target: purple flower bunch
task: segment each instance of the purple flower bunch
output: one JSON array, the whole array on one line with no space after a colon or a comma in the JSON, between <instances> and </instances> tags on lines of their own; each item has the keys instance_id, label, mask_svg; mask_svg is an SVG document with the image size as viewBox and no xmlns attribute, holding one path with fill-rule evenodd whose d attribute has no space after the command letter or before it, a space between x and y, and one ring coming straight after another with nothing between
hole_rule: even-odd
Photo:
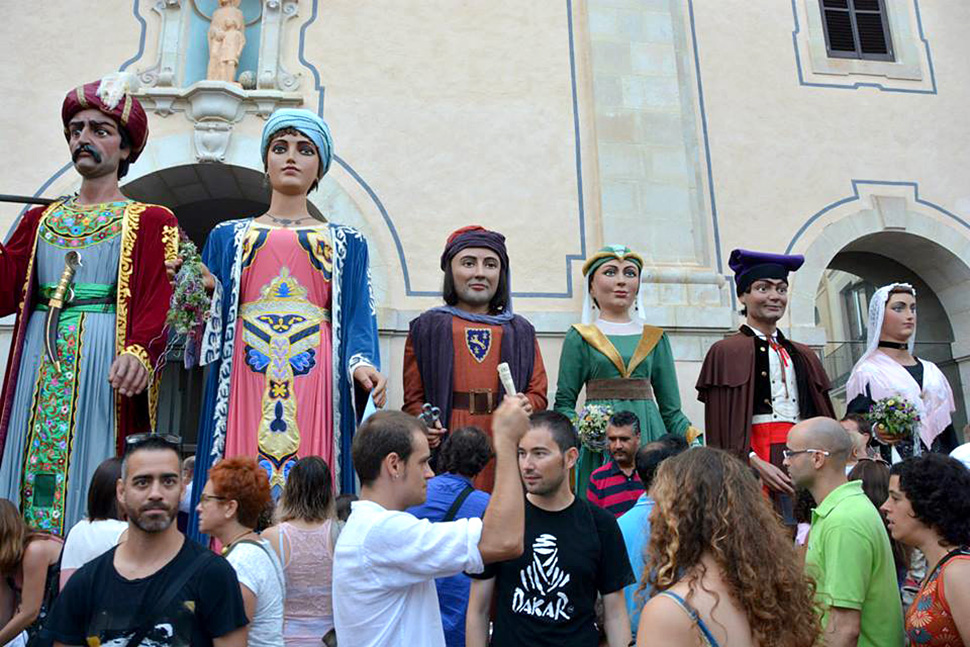
<instances>
[{"instance_id":1,"label":"purple flower bunch","mask_svg":"<svg viewBox=\"0 0 970 647\"><path fill-rule=\"evenodd\" d=\"M911 438L921 420L916 408L911 402L899 396L894 396L881 399L873 403L867 416L874 429L879 435L894 441Z\"/></svg>"},{"instance_id":2,"label":"purple flower bunch","mask_svg":"<svg viewBox=\"0 0 970 647\"><path fill-rule=\"evenodd\" d=\"M188 337L189 344L201 337L209 313L210 299L204 287L201 256L196 246L180 227L179 255L183 263L173 280L173 292L166 321L167 325L179 335Z\"/></svg>"}]
</instances>

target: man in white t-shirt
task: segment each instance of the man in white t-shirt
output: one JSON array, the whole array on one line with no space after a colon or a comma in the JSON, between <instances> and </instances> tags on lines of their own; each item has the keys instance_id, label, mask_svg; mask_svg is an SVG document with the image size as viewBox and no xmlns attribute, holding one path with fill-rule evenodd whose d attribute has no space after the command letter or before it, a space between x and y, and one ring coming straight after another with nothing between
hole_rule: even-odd
<instances>
[{"instance_id":1,"label":"man in white t-shirt","mask_svg":"<svg viewBox=\"0 0 970 647\"><path fill-rule=\"evenodd\" d=\"M338 643L364 647L403 646L412 647L445 647L445 642L434 579L462 572L477 573L483 571L484 564L517 558L523 551L524 499L516 458L518 442L530 426L527 413L520 401L507 396L493 416L493 438L496 461L495 486L483 519L473 518L433 524L404 512L407 508L425 502L426 481L434 475L428 465L430 453L423 422L402 412L380 412L370 417L358 430L352 445L352 459L362 486L360 500L352 503L352 512L336 544L333 571L334 619Z\"/></svg>"}]
</instances>

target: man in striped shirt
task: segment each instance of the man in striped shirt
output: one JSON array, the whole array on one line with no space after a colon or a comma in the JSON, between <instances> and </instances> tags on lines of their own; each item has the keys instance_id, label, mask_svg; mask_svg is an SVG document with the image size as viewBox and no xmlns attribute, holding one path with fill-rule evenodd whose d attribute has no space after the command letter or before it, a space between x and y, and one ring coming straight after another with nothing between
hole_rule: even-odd
<instances>
[{"instance_id":1,"label":"man in striped shirt","mask_svg":"<svg viewBox=\"0 0 970 647\"><path fill-rule=\"evenodd\" d=\"M587 497L589 502L605 509L618 517L634 506L640 495L645 491L635 468L635 457L639 447L640 433L640 422L636 414L627 411L614 414L609 421L606 433L612 460L592 473L588 484Z\"/></svg>"}]
</instances>

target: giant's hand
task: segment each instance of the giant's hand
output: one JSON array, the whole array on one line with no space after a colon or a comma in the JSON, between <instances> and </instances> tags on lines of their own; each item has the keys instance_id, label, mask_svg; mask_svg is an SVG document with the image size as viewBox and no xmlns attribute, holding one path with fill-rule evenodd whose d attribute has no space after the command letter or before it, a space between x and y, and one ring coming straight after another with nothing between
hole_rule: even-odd
<instances>
[{"instance_id":1,"label":"giant's hand","mask_svg":"<svg viewBox=\"0 0 970 647\"><path fill-rule=\"evenodd\" d=\"M772 490L784 492L790 495L794 495L794 491L790 477L785 472L769 462L763 460L755 455L753 455L749 458L749 462L759 474L763 482Z\"/></svg>"},{"instance_id":2,"label":"giant's hand","mask_svg":"<svg viewBox=\"0 0 970 647\"><path fill-rule=\"evenodd\" d=\"M448 432L448 429L444 428L440 421L435 421L434 426L427 428L426 437L428 441L430 449L435 449L441 444Z\"/></svg>"},{"instance_id":3,"label":"giant's hand","mask_svg":"<svg viewBox=\"0 0 970 647\"><path fill-rule=\"evenodd\" d=\"M513 447L517 447L520 440L529 429L529 415L526 408L527 401L523 404L524 397L506 395L500 405L493 414L492 423L493 437L496 445L502 442L511 443Z\"/></svg>"},{"instance_id":4,"label":"giant's hand","mask_svg":"<svg viewBox=\"0 0 970 647\"><path fill-rule=\"evenodd\" d=\"M108 380L112 387L125 396L130 397L141 393L148 385L150 377L149 372L137 357L129 353L123 353L116 357L109 370Z\"/></svg>"},{"instance_id":5,"label":"giant's hand","mask_svg":"<svg viewBox=\"0 0 970 647\"><path fill-rule=\"evenodd\" d=\"M354 379L367 391L372 395L375 405L379 408L383 408L386 402L386 392L387 378L377 371L374 367L367 365L360 365L354 371Z\"/></svg>"}]
</instances>

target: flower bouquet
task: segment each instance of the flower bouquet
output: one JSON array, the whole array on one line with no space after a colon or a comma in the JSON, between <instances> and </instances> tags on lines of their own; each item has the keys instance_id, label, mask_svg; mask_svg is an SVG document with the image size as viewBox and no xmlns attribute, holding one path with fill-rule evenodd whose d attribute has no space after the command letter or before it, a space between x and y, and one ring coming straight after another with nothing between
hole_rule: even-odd
<instances>
[{"instance_id":1,"label":"flower bouquet","mask_svg":"<svg viewBox=\"0 0 970 647\"><path fill-rule=\"evenodd\" d=\"M179 257L182 263L173 280L173 291L166 323L174 333L185 340L185 349L184 360L187 368L194 364L195 350L201 340L206 320L209 316L210 298L205 289L201 256L196 246L188 237L183 230L179 228L180 239L179 244Z\"/></svg>"},{"instance_id":2,"label":"flower bouquet","mask_svg":"<svg viewBox=\"0 0 970 647\"><path fill-rule=\"evenodd\" d=\"M576 428L582 445L592 452L602 453L608 446L608 441L606 437L606 430L610 419L613 413L612 408L606 405L588 404L582 410L576 424Z\"/></svg>"},{"instance_id":3,"label":"flower bouquet","mask_svg":"<svg viewBox=\"0 0 970 647\"><path fill-rule=\"evenodd\" d=\"M873 403L867 416L878 439L888 444L894 444L900 441L912 438L920 421L919 415L914 405L903 398L897 396L883 398Z\"/></svg>"}]
</instances>

